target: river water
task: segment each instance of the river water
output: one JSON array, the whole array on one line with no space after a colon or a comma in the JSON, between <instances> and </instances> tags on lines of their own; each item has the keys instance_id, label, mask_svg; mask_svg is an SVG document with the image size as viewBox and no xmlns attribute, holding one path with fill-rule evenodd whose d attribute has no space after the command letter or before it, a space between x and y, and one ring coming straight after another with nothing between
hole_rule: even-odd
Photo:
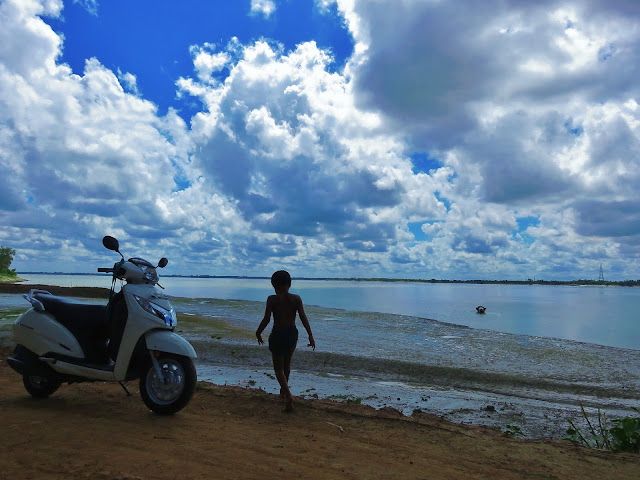
<instances>
[{"instance_id":1,"label":"river water","mask_svg":"<svg viewBox=\"0 0 640 480\"><path fill-rule=\"evenodd\" d=\"M557 338L624 348L640 349L640 288L592 286L587 287L569 286L478 284L340 281L322 280L294 280L291 291L301 295L305 304L349 311L383 313L405 315L500 332ZM164 277L160 280L168 294L179 297L248 300L264 302L272 290L268 279ZM36 283L65 286L87 286L110 287L110 277L98 275L57 275L33 274L27 276L27 283ZM485 315L477 315L475 308L478 304L487 307Z\"/></svg>"}]
</instances>

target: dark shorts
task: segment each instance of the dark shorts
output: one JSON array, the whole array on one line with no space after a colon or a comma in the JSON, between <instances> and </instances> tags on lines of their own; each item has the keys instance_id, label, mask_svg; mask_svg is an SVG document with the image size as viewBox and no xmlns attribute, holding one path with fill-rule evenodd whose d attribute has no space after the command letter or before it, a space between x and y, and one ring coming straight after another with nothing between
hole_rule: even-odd
<instances>
[{"instance_id":1,"label":"dark shorts","mask_svg":"<svg viewBox=\"0 0 640 480\"><path fill-rule=\"evenodd\" d=\"M298 337L298 331L295 326L273 329L268 339L269 349L273 354L285 356L296 348Z\"/></svg>"}]
</instances>

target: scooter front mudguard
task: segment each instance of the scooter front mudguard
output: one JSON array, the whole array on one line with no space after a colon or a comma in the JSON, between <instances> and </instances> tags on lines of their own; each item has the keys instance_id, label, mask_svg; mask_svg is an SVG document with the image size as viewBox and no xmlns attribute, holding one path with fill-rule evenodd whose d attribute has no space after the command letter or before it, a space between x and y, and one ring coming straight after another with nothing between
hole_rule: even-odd
<instances>
[{"instance_id":1,"label":"scooter front mudguard","mask_svg":"<svg viewBox=\"0 0 640 480\"><path fill-rule=\"evenodd\" d=\"M145 333L145 339L148 350L153 350L180 355L192 358L197 358L197 355L192 345L182 337L172 331L159 329L157 330L152 330Z\"/></svg>"}]
</instances>

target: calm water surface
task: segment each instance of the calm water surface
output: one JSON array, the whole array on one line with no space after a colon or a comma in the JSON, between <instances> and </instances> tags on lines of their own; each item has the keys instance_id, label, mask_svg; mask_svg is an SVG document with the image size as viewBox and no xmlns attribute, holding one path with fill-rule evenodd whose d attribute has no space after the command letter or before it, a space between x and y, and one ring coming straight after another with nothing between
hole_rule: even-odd
<instances>
[{"instance_id":1,"label":"calm water surface","mask_svg":"<svg viewBox=\"0 0 640 480\"><path fill-rule=\"evenodd\" d=\"M428 318L460 325L509 333L558 338L640 350L640 288L551 286L406 283L303 280L293 280L292 292L301 294L305 304L351 311L388 313ZM273 291L267 279L186 278L167 277L160 279L168 294L178 297L232 299L264 302ZM98 275L35 275L25 275L29 283L37 283L65 286L87 286L110 287L110 277ZM474 309L478 304L487 307L486 315L478 315Z\"/></svg>"}]
</instances>

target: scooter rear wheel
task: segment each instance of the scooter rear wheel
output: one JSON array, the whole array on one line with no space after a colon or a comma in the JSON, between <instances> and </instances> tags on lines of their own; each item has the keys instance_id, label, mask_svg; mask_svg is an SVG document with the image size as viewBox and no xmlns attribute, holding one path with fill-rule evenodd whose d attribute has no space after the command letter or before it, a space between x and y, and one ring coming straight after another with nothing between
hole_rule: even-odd
<instances>
[{"instance_id":1,"label":"scooter rear wheel","mask_svg":"<svg viewBox=\"0 0 640 480\"><path fill-rule=\"evenodd\" d=\"M140 379L140 394L146 406L156 413L166 415L175 413L185 407L191 399L196 386L197 376L194 364L191 358L183 356L168 354L162 354L157 360L163 379L159 377L153 364L149 362Z\"/></svg>"},{"instance_id":2,"label":"scooter rear wheel","mask_svg":"<svg viewBox=\"0 0 640 480\"><path fill-rule=\"evenodd\" d=\"M59 388L61 384L60 380L40 376L30 375L23 375L23 383L28 393L37 398L47 398Z\"/></svg>"}]
</instances>

